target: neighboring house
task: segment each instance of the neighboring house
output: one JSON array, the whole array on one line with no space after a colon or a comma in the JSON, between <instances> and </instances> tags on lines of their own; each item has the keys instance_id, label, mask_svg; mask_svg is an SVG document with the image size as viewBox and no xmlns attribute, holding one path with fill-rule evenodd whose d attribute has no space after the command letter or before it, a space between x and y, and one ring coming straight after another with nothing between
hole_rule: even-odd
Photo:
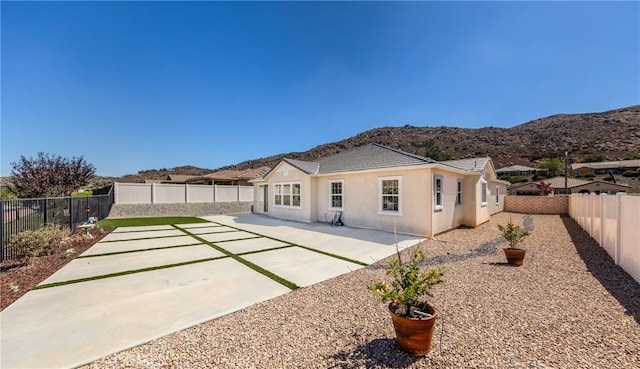
<instances>
[{"instance_id":1,"label":"neighboring house","mask_svg":"<svg viewBox=\"0 0 640 369\"><path fill-rule=\"evenodd\" d=\"M638 170L640 167L640 159L635 160L608 161L606 162L582 163L577 163L571 164L571 170L574 176L590 174L600 175L609 173L609 171L615 174L621 174L627 170Z\"/></svg>"},{"instance_id":2,"label":"neighboring house","mask_svg":"<svg viewBox=\"0 0 640 369\"><path fill-rule=\"evenodd\" d=\"M491 214L502 211L508 182L498 180L490 158L465 159L441 162L376 144L371 144L312 162L289 159L285 159L261 178L251 181L254 185L254 211L275 217L306 222L329 221L337 211L342 213L344 223L351 226L403 233L430 237L462 225L474 227L489 220Z\"/></svg>"},{"instance_id":3,"label":"neighboring house","mask_svg":"<svg viewBox=\"0 0 640 369\"><path fill-rule=\"evenodd\" d=\"M161 181L161 183L178 184L184 184L196 177L197 176L187 175L168 175L165 179Z\"/></svg>"},{"instance_id":4,"label":"neighboring house","mask_svg":"<svg viewBox=\"0 0 640 369\"><path fill-rule=\"evenodd\" d=\"M631 187L623 184L617 184L605 181L595 180L588 180L573 178L567 178L567 186L569 194L576 193L601 193L614 194L618 192L627 192ZM508 191L508 195L539 195L537 184L541 181L536 182L520 183L509 186ZM565 176L559 176L552 178L542 180L546 183L551 183L553 189L555 194L563 194L565 189Z\"/></svg>"},{"instance_id":5,"label":"neighboring house","mask_svg":"<svg viewBox=\"0 0 640 369\"><path fill-rule=\"evenodd\" d=\"M497 176L518 177L526 177L544 173L546 174L547 170L543 169L534 168L520 165L514 165L512 166L504 167L496 170Z\"/></svg>"},{"instance_id":6,"label":"neighboring house","mask_svg":"<svg viewBox=\"0 0 640 369\"><path fill-rule=\"evenodd\" d=\"M263 166L258 168L242 170L224 170L193 178L187 182L191 184L204 184L211 185L215 184L220 185L229 185L252 186L251 180L260 178L270 171L270 167Z\"/></svg>"}]
</instances>

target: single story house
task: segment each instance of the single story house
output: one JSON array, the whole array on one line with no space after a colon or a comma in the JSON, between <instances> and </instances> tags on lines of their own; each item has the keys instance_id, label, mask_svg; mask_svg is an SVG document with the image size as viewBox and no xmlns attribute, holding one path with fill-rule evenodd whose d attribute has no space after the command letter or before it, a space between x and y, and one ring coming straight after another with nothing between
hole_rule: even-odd
<instances>
[{"instance_id":1,"label":"single story house","mask_svg":"<svg viewBox=\"0 0 640 369\"><path fill-rule=\"evenodd\" d=\"M571 164L571 172L576 176L590 174L608 174L610 170L613 174L621 174L627 170L638 170L640 167L640 158L635 160L607 161L606 162L578 163Z\"/></svg>"},{"instance_id":2,"label":"single story house","mask_svg":"<svg viewBox=\"0 0 640 369\"><path fill-rule=\"evenodd\" d=\"M605 181L595 180L587 180L575 178L567 178L567 186L569 194L584 193L588 194L593 193L599 194L601 193L614 194L618 192L629 192L630 186L623 184L618 184ZM539 195L537 184L541 181L534 182L520 183L509 186L508 191L508 195ZM546 183L550 183L553 189L553 194L564 194L565 188L565 176L558 176L552 178L542 180Z\"/></svg>"},{"instance_id":3,"label":"single story house","mask_svg":"<svg viewBox=\"0 0 640 369\"><path fill-rule=\"evenodd\" d=\"M230 169L218 171L202 176L194 177L188 180L187 183L191 184L222 185L253 186L250 182L252 180L263 176L272 168L264 166L259 168L240 170L232 170Z\"/></svg>"},{"instance_id":4,"label":"single story house","mask_svg":"<svg viewBox=\"0 0 640 369\"><path fill-rule=\"evenodd\" d=\"M543 173L547 173L547 169L542 169L519 165L511 165L513 166L504 167L496 170L497 176L518 177L526 177L534 175Z\"/></svg>"},{"instance_id":5,"label":"single story house","mask_svg":"<svg viewBox=\"0 0 640 369\"><path fill-rule=\"evenodd\" d=\"M307 222L330 221L338 211L342 214L344 223L351 226L430 237L462 225L474 227L489 220L491 214L502 211L508 182L497 179L492 161L489 157L438 162L431 159L377 144L370 144L312 162L285 158L261 178L251 181L254 185L254 211L278 218Z\"/></svg>"},{"instance_id":6,"label":"single story house","mask_svg":"<svg viewBox=\"0 0 640 369\"><path fill-rule=\"evenodd\" d=\"M167 175L165 179L161 181L161 183L178 184L183 184L187 183L187 182L192 179L197 177L196 176L188 175L177 175L173 174L171 175Z\"/></svg>"}]
</instances>

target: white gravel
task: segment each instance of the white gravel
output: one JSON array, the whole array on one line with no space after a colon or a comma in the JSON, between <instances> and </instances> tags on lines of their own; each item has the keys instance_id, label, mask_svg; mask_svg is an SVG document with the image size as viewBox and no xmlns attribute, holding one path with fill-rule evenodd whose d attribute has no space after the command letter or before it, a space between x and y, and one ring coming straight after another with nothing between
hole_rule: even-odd
<instances>
[{"instance_id":1,"label":"white gravel","mask_svg":"<svg viewBox=\"0 0 640 369\"><path fill-rule=\"evenodd\" d=\"M434 287L435 297L430 300L440 313L431 354L419 359L408 356L396 344L388 311L365 287L375 278L384 278L384 262L284 295L212 321L161 338L129 350L111 355L89 364L86 368L442 368L640 368L640 285L615 265L606 254L572 219L555 215L529 215L502 213L475 229L457 229L418 245L426 249L430 264L441 263L446 266L445 283ZM497 224L506 223L510 219L532 230L524 245L528 251L523 267L506 266Z\"/></svg>"}]
</instances>

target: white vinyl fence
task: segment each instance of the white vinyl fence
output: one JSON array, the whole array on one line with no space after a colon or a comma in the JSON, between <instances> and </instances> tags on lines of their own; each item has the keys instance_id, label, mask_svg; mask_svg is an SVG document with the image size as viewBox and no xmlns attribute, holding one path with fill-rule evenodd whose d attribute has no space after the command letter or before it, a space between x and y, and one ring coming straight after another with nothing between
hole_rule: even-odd
<instances>
[{"instance_id":1,"label":"white vinyl fence","mask_svg":"<svg viewBox=\"0 0 640 369\"><path fill-rule=\"evenodd\" d=\"M201 185L179 184L114 183L114 204L152 204L185 203L224 202L253 202L254 194L252 186L210 185Z\"/></svg>"},{"instance_id":2,"label":"white vinyl fence","mask_svg":"<svg viewBox=\"0 0 640 369\"><path fill-rule=\"evenodd\" d=\"M570 195L569 212L570 216L593 238L603 247L616 263L640 283L640 196L628 195L621 192L615 195L576 194Z\"/></svg>"}]
</instances>

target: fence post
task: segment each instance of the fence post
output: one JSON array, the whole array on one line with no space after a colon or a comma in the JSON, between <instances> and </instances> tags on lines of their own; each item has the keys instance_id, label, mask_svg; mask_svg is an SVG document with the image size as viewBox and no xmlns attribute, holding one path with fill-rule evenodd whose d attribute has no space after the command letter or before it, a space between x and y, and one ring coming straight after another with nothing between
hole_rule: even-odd
<instances>
[{"instance_id":1,"label":"fence post","mask_svg":"<svg viewBox=\"0 0 640 369\"><path fill-rule=\"evenodd\" d=\"M151 204L155 203L154 202L155 192L155 183L151 183Z\"/></svg>"},{"instance_id":2,"label":"fence post","mask_svg":"<svg viewBox=\"0 0 640 369\"><path fill-rule=\"evenodd\" d=\"M0 198L0 261L5 260L5 252L4 231L4 223L5 225L4 219L5 207L4 200Z\"/></svg>"},{"instance_id":3,"label":"fence post","mask_svg":"<svg viewBox=\"0 0 640 369\"><path fill-rule=\"evenodd\" d=\"M42 208L43 212L44 216L43 215L44 220L44 224L45 226L48 225L48 199L49 198L45 197L43 203L44 201L43 210Z\"/></svg>"},{"instance_id":4,"label":"fence post","mask_svg":"<svg viewBox=\"0 0 640 369\"><path fill-rule=\"evenodd\" d=\"M188 183L185 183L185 203L189 203L189 198Z\"/></svg>"},{"instance_id":5,"label":"fence post","mask_svg":"<svg viewBox=\"0 0 640 369\"><path fill-rule=\"evenodd\" d=\"M599 204L600 220L600 229L598 242L601 247L605 246L604 245L604 228L605 224L604 217L604 196L608 196L605 194L601 193L598 197Z\"/></svg>"},{"instance_id":6,"label":"fence post","mask_svg":"<svg viewBox=\"0 0 640 369\"><path fill-rule=\"evenodd\" d=\"M76 231L75 230L74 228L73 215L74 211L73 208L72 199L70 196L68 199L69 218L69 226L72 232Z\"/></svg>"},{"instance_id":7,"label":"fence post","mask_svg":"<svg viewBox=\"0 0 640 369\"><path fill-rule=\"evenodd\" d=\"M620 192L616 194L616 199L615 203L616 209L616 236L614 251L615 256L614 261L616 265L619 265L621 241L621 227L622 223L621 219L622 215L622 198L625 194Z\"/></svg>"}]
</instances>

